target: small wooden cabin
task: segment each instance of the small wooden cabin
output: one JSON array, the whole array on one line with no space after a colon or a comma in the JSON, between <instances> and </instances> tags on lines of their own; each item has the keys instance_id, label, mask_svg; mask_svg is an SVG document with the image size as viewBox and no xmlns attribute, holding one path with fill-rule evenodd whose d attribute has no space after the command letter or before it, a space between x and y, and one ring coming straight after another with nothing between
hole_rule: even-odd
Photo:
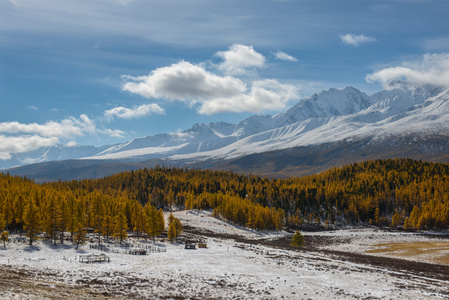
<instances>
[{"instance_id":1,"label":"small wooden cabin","mask_svg":"<svg viewBox=\"0 0 449 300\"><path fill-rule=\"evenodd\" d=\"M185 249L194 250L196 249L196 245L194 244L185 244Z\"/></svg>"}]
</instances>

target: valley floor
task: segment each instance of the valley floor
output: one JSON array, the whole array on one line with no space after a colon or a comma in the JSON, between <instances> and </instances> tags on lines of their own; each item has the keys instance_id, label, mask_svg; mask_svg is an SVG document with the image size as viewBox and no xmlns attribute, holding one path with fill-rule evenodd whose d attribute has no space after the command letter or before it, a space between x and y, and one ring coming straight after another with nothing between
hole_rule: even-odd
<instances>
[{"instance_id":1,"label":"valley floor","mask_svg":"<svg viewBox=\"0 0 449 300\"><path fill-rule=\"evenodd\" d=\"M0 246L0 299L89 299L93 298L142 299L370 299L449 299L449 264L446 260L449 256L449 240L447 234L436 235L396 232L387 232L374 229L347 229L304 233L309 245L300 249L292 249L289 245L291 234L270 232L260 233L243 229L213 218L209 212L182 211L175 214L182 222L186 230L184 238L193 240L201 237L207 244L207 248L186 251L183 244L167 244L159 241L155 244L164 251L140 256L124 254L125 248L109 246L119 253L105 253L110 258L110 262L87 264L78 262L80 255L104 253L84 245L78 252L70 245L51 246L41 241L31 248L26 243L10 242L6 249ZM131 239L135 248L154 245L152 241ZM409 251L411 243L419 243L421 251ZM399 249L392 245L402 245Z\"/></svg>"}]
</instances>

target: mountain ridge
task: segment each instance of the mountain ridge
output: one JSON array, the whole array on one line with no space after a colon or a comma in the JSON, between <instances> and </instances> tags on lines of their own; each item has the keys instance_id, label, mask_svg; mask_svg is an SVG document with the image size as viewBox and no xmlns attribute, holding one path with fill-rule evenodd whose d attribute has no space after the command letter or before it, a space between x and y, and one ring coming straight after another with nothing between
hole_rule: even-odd
<instances>
[{"instance_id":1,"label":"mountain ridge","mask_svg":"<svg viewBox=\"0 0 449 300\"><path fill-rule=\"evenodd\" d=\"M340 89L331 89L302 99L289 109L273 116L264 116L254 115L236 124L221 122L202 124L196 124L184 131L138 138L125 143L99 147L79 146L80 151L72 147L72 155L61 146L34 152L36 163L47 160L68 159L93 160L116 162L137 163L155 159L174 165L201 165L208 161L223 161L237 159L260 153L279 151L301 147L313 147L324 144L367 140L371 143L394 143L394 139L419 137L423 136L447 138L449 130L449 91L432 85L421 85L399 81L392 81L381 91L370 96L352 87ZM33 162L33 158L23 153L14 157L18 161ZM384 152L390 152L387 147ZM420 139L420 143L426 142Z\"/></svg>"}]
</instances>

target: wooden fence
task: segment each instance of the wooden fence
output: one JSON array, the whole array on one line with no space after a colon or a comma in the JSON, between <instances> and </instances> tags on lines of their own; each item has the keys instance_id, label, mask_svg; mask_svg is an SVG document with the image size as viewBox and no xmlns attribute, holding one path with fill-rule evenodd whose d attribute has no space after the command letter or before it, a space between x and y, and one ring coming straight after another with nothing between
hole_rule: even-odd
<instances>
[{"instance_id":1,"label":"wooden fence","mask_svg":"<svg viewBox=\"0 0 449 300\"><path fill-rule=\"evenodd\" d=\"M101 255L80 255L79 258L79 262L84 263L89 263L106 262L110 263L110 258L104 254L99 254Z\"/></svg>"},{"instance_id":2,"label":"wooden fence","mask_svg":"<svg viewBox=\"0 0 449 300\"><path fill-rule=\"evenodd\" d=\"M166 248L151 245L131 244L127 243L129 244L123 245L121 246L124 248L133 248L131 249L126 249L121 252L121 253L125 254L140 255L144 255L148 253L157 253L166 252ZM118 248L111 248L105 245L99 244L89 244L89 248L98 250L109 253L120 253L120 249Z\"/></svg>"}]
</instances>

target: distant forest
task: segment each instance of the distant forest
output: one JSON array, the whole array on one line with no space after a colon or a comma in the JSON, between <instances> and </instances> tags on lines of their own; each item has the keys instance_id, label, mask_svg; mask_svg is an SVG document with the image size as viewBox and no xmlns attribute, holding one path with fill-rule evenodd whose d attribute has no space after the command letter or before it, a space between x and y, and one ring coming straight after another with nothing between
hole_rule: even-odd
<instances>
[{"instance_id":1,"label":"distant forest","mask_svg":"<svg viewBox=\"0 0 449 300\"><path fill-rule=\"evenodd\" d=\"M272 229L278 230L283 227L298 228L306 224L311 224L327 226L344 224L389 226L406 230L439 229L449 229L449 165L405 159L389 159L362 162L332 169L315 175L285 179L269 179L251 175L247 176L229 172L162 167L125 172L100 179L90 179L39 184L25 178L13 177L7 174L0 175L0 226L10 230L36 230L36 234L40 232L53 239L61 232L70 232L72 237L84 229L91 228L105 235L116 235L125 230L130 230L153 237L161 233L160 217L162 210L185 209L209 209L214 211L214 215L236 224L259 230ZM30 209L36 217L31 221ZM122 221L116 221L119 215Z\"/></svg>"}]
</instances>

